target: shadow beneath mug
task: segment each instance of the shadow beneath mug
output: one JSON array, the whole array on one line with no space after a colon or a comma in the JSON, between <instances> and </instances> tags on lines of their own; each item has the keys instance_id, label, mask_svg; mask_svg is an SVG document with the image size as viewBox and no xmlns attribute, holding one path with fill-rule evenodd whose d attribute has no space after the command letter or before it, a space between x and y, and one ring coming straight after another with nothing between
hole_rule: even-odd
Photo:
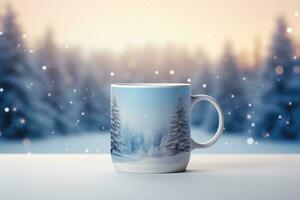
<instances>
[{"instance_id":1,"label":"shadow beneath mug","mask_svg":"<svg viewBox=\"0 0 300 200\"><path fill-rule=\"evenodd\" d=\"M188 173L192 173L211 172L232 170L243 169L255 169L268 167L276 165L277 166L284 165L282 164L284 163L279 160L270 159L266 157L258 159L256 155L251 155L251 157L247 156L238 156L233 155L229 156L220 156L212 158L208 158L206 157L201 161L195 162L191 162L185 172Z\"/></svg>"},{"instance_id":2,"label":"shadow beneath mug","mask_svg":"<svg viewBox=\"0 0 300 200\"><path fill-rule=\"evenodd\" d=\"M275 163L270 163L266 161L234 161L230 160L226 161L222 160L218 161L213 160L215 161L208 161L196 163L189 164L189 165L186 170L178 171L174 172L158 173L148 173L150 174L144 173L140 173L144 175L149 175L153 176L158 175L165 175L163 176L173 175L200 173L217 172L235 170L242 169L257 168L269 166L273 166L271 165ZM133 173L128 173L131 174Z\"/></svg>"}]
</instances>

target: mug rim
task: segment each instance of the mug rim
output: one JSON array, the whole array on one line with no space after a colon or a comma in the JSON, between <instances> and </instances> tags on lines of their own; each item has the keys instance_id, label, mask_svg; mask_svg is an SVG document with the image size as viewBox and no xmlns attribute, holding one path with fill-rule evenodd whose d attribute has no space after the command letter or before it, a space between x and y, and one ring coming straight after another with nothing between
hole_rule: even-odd
<instances>
[{"instance_id":1,"label":"mug rim","mask_svg":"<svg viewBox=\"0 0 300 200\"><path fill-rule=\"evenodd\" d=\"M144 88L158 88L181 87L186 87L186 86L190 87L190 84L186 83L113 83L115 84L111 84L111 88Z\"/></svg>"}]
</instances>

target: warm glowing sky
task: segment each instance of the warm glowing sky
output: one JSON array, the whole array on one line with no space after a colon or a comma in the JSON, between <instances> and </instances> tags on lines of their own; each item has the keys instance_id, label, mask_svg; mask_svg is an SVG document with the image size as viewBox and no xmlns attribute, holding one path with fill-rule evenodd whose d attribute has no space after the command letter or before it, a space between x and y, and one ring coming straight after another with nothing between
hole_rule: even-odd
<instances>
[{"instance_id":1,"label":"warm glowing sky","mask_svg":"<svg viewBox=\"0 0 300 200\"><path fill-rule=\"evenodd\" d=\"M34 40L40 38L46 27L50 24L56 32L56 36L59 42L70 45L76 44L87 48L91 47L96 48L108 47L116 50L120 50L128 45L141 45L147 42L151 42L160 45L170 41L189 46L201 45L213 56L218 55L224 42L227 38L231 38L234 42L235 46L238 50L251 50L254 42L254 38L259 36L263 40L268 39L274 26L274 20L280 13L286 16L293 30L293 35L300 35L300 16L294 16L295 11L300 14L300 0L199 0L9 0L14 6L18 13L18 19L23 28L28 40ZM0 11L3 11L4 3L8 1L0 0Z\"/></svg>"}]
</instances>

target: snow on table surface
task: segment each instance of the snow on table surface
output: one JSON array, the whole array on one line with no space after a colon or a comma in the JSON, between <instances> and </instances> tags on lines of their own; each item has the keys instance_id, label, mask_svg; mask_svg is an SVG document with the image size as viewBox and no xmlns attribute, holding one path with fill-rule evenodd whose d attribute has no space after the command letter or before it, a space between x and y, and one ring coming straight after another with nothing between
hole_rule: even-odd
<instances>
[{"instance_id":1,"label":"snow on table surface","mask_svg":"<svg viewBox=\"0 0 300 200\"><path fill-rule=\"evenodd\" d=\"M0 156L0 199L7 200L27 199L36 200L51 200L55 199L74 200L95 200L120 199L124 200L141 199L145 200L164 199L252 199L287 199L291 200L300 198L300 155L293 154L289 155L276 154L268 155L217 155L213 154L205 155L192 155L190 163L186 172L165 174L128 174L115 171L109 155L88 155L84 154L60 155L47 154L27 155L11 155L5 154Z\"/></svg>"},{"instance_id":2,"label":"snow on table surface","mask_svg":"<svg viewBox=\"0 0 300 200\"><path fill-rule=\"evenodd\" d=\"M100 132L98 133L89 133L75 134L64 136L54 135L44 139L38 139L29 141L14 141L0 140L0 153L77 153L110 153L110 134L107 132ZM250 137L246 134L231 134L225 133L215 145L206 149L201 149L193 151L193 153L205 153L203 154L212 153L232 153L248 153L300 153L300 140L288 141L274 141L267 138L254 139L253 143L246 142L253 137ZM198 128L192 128L192 137L197 141L203 142L208 140L212 135Z\"/></svg>"}]
</instances>

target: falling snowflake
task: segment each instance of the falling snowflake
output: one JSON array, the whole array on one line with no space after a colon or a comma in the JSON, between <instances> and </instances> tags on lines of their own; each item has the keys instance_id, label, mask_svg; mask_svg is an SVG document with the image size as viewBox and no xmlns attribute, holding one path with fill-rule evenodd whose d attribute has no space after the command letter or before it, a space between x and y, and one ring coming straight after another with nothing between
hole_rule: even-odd
<instances>
[{"instance_id":1,"label":"falling snowflake","mask_svg":"<svg viewBox=\"0 0 300 200\"><path fill-rule=\"evenodd\" d=\"M242 77L242 81L243 79L245 82L246 78L247 77Z\"/></svg>"},{"instance_id":2,"label":"falling snowflake","mask_svg":"<svg viewBox=\"0 0 300 200\"><path fill-rule=\"evenodd\" d=\"M251 124L251 127L255 127L255 123L253 121Z\"/></svg>"},{"instance_id":3,"label":"falling snowflake","mask_svg":"<svg viewBox=\"0 0 300 200\"><path fill-rule=\"evenodd\" d=\"M50 93L47 94L49 98L50 97L53 95Z\"/></svg>"},{"instance_id":4,"label":"falling snowflake","mask_svg":"<svg viewBox=\"0 0 300 200\"><path fill-rule=\"evenodd\" d=\"M289 102L288 105L291 106L292 104L292 102Z\"/></svg>"},{"instance_id":5,"label":"falling snowflake","mask_svg":"<svg viewBox=\"0 0 300 200\"><path fill-rule=\"evenodd\" d=\"M113 76L115 75L114 72L110 72L110 76L114 77Z\"/></svg>"},{"instance_id":6,"label":"falling snowflake","mask_svg":"<svg viewBox=\"0 0 300 200\"><path fill-rule=\"evenodd\" d=\"M253 145L254 141L255 140L251 137L247 138L247 144L249 145Z\"/></svg>"},{"instance_id":7,"label":"falling snowflake","mask_svg":"<svg viewBox=\"0 0 300 200\"><path fill-rule=\"evenodd\" d=\"M85 151L85 153L89 153L89 149L86 148Z\"/></svg>"},{"instance_id":8,"label":"falling snowflake","mask_svg":"<svg viewBox=\"0 0 300 200\"><path fill-rule=\"evenodd\" d=\"M299 16L299 12L295 11L294 14L295 17L298 17Z\"/></svg>"},{"instance_id":9,"label":"falling snowflake","mask_svg":"<svg viewBox=\"0 0 300 200\"><path fill-rule=\"evenodd\" d=\"M45 65L43 65L42 68L42 70L45 70L43 71L47 70L47 66Z\"/></svg>"},{"instance_id":10,"label":"falling snowflake","mask_svg":"<svg viewBox=\"0 0 300 200\"><path fill-rule=\"evenodd\" d=\"M293 29L290 27L289 26L286 30L287 33L292 33Z\"/></svg>"},{"instance_id":11,"label":"falling snowflake","mask_svg":"<svg viewBox=\"0 0 300 200\"><path fill-rule=\"evenodd\" d=\"M215 77L218 79L221 77L218 75Z\"/></svg>"},{"instance_id":12,"label":"falling snowflake","mask_svg":"<svg viewBox=\"0 0 300 200\"><path fill-rule=\"evenodd\" d=\"M252 107L252 104L250 103L249 102L248 107Z\"/></svg>"},{"instance_id":13,"label":"falling snowflake","mask_svg":"<svg viewBox=\"0 0 300 200\"><path fill-rule=\"evenodd\" d=\"M233 98L236 96L233 94L231 94L230 97Z\"/></svg>"},{"instance_id":14,"label":"falling snowflake","mask_svg":"<svg viewBox=\"0 0 300 200\"><path fill-rule=\"evenodd\" d=\"M169 73L170 75L174 75L175 71L174 73L174 70L170 70Z\"/></svg>"},{"instance_id":15,"label":"falling snowflake","mask_svg":"<svg viewBox=\"0 0 300 200\"><path fill-rule=\"evenodd\" d=\"M5 90L2 88L0 88L0 92L3 92Z\"/></svg>"},{"instance_id":16,"label":"falling snowflake","mask_svg":"<svg viewBox=\"0 0 300 200\"><path fill-rule=\"evenodd\" d=\"M289 125L290 123L290 121L288 119L286 122L286 125Z\"/></svg>"},{"instance_id":17,"label":"falling snowflake","mask_svg":"<svg viewBox=\"0 0 300 200\"><path fill-rule=\"evenodd\" d=\"M189 84L191 82L191 78L188 78L187 81Z\"/></svg>"},{"instance_id":18,"label":"falling snowflake","mask_svg":"<svg viewBox=\"0 0 300 200\"><path fill-rule=\"evenodd\" d=\"M297 58L297 56L293 56L293 59L296 60Z\"/></svg>"},{"instance_id":19,"label":"falling snowflake","mask_svg":"<svg viewBox=\"0 0 300 200\"><path fill-rule=\"evenodd\" d=\"M20 121L21 124L25 124L26 123L26 119L25 118L21 118Z\"/></svg>"},{"instance_id":20,"label":"falling snowflake","mask_svg":"<svg viewBox=\"0 0 300 200\"><path fill-rule=\"evenodd\" d=\"M5 107L4 110L5 112L9 112L10 111L9 107Z\"/></svg>"},{"instance_id":21,"label":"falling snowflake","mask_svg":"<svg viewBox=\"0 0 300 200\"><path fill-rule=\"evenodd\" d=\"M227 146L228 145L228 141L225 141L225 145Z\"/></svg>"},{"instance_id":22,"label":"falling snowflake","mask_svg":"<svg viewBox=\"0 0 300 200\"><path fill-rule=\"evenodd\" d=\"M258 145L258 141L254 141L256 142L253 144Z\"/></svg>"},{"instance_id":23,"label":"falling snowflake","mask_svg":"<svg viewBox=\"0 0 300 200\"><path fill-rule=\"evenodd\" d=\"M73 104L73 101L69 101L70 104Z\"/></svg>"},{"instance_id":24,"label":"falling snowflake","mask_svg":"<svg viewBox=\"0 0 300 200\"><path fill-rule=\"evenodd\" d=\"M159 73L158 69L157 71L156 69L154 72L155 75L158 75Z\"/></svg>"},{"instance_id":25,"label":"falling snowflake","mask_svg":"<svg viewBox=\"0 0 300 200\"><path fill-rule=\"evenodd\" d=\"M55 131L51 131L51 134L55 134Z\"/></svg>"},{"instance_id":26,"label":"falling snowflake","mask_svg":"<svg viewBox=\"0 0 300 200\"><path fill-rule=\"evenodd\" d=\"M73 93L76 93L78 91L75 89L73 89Z\"/></svg>"},{"instance_id":27,"label":"falling snowflake","mask_svg":"<svg viewBox=\"0 0 300 200\"><path fill-rule=\"evenodd\" d=\"M3 34L2 30L1 32L0 30L0 36L4 35Z\"/></svg>"},{"instance_id":28,"label":"falling snowflake","mask_svg":"<svg viewBox=\"0 0 300 200\"><path fill-rule=\"evenodd\" d=\"M231 112L228 112L228 115L231 115Z\"/></svg>"},{"instance_id":29,"label":"falling snowflake","mask_svg":"<svg viewBox=\"0 0 300 200\"><path fill-rule=\"evenodd\" d=\"M203 84L202 85L203 88L207 88L207 86L205 83Z\"/></svg>"},{"instance_id":30,"label":"falling snowflake","mask_svg":"<svg viewBox=\"0 0 300 200\"><path fill-rule=\"evenodd\" d=\"M17 108L15 107L13 107L13 112L16 112L17 110Z\"/></svg>"},{"instance_id":31,"label":"falling snowflake","mask_svg":"<svg viewBox=\"0 0 300 200\"><path fill-rule=\"evenodd\" d=\"M282 115L278 115L278 119L282 119Z\"/></svg>"},{"instance_id":32,"label":"falling snowflake","mask_svg":"<svg viewBox=\"0 0 300 200\"><path fill-rule=\"evenodd\" d=\"M25 35L24 33L22 36L23 39L26 39L27 37L26 33Z\"/></svg>"},{"instance_id":33,"label":"falling snowflake","mask_svg":"<svg viewBox=\"0 0 300 200\"><path fill-rule=\"evenodd\" d=\"M282 74L283 74L284 70L284 68L280 65L279 65L275 67L275 73L279 75Z\"/></svg>"},{"instance_id":34,"label":"falling snowflake","mask_svg":"<svg viewBox=\"0 0 300 200\"><path fill-rule=\"evenodd\" d=\"M35 50L31 49L29 51L30 55L31 54L35 53Z\"/></svg>"},{"instance_id":35,"label":"falling snowflake","mask_svg":"<svg viewBox=\"0 0 300 200\"><path fill-rule=\"evenodd\" d=\"M247 119L251 119L253 117L249 114L247 114Z\"/></svg>"},{"instance_id":36,"label":"falling snowflake","mask_svg":"<svg viewBox=\"0 0 300 200\"><path fill-rule=\"evenodd\" d=\"M83 112L81 112L81 115L84 116L86 114Z\"/></svg>"},{"instance_id":37,"label":"falling snowflake","mask_svg":"<svg viewBox=\"0 0 300 200\"><path fill-rule=\"evenodd\" d=\"M69 45L65 45L65 48L68 49L69 49Z\"/></svg>"},{"instance_id":38,"label":"falling snowflake","mask_svg":"<svg viewBox=\"0 0 300 200\"><path fill-rule=\"evenodd\" d=\"M268 132L264 132L266 133L263 133L263 137L266 138L270 137L270 134Z\"/></svg>"}]
</instances>

